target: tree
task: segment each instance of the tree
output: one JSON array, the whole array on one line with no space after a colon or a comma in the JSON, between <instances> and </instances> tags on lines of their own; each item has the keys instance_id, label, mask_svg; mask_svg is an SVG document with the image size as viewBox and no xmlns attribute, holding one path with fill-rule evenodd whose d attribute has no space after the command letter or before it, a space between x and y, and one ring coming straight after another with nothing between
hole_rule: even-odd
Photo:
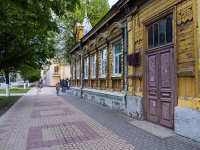
<instances>
[{"instance_id":1,"label":"tree","mask_svg":"<svg viewBox=\"0 0 200 150\"><path fill-rule=\"evenodd\" d=\"M70 11L66 11L65 15L57 20L59 28L60 28L60 35L57 36L58 43L60 42L60 47L61 53L66 52L64 53L67 64L71 64L71 59L69 51L71 47L75 44L75 37L74 30L74 26L76 22L82 22L83 17L85 14L85 5L86 7L87 13L90 21L93 27L98 23L101 19L109 10L109 5L107 0L100 0L102 1L96 0L81 0L80 3L80 5L76 5L75 10L72 12ZM66 41L64 43L60 41L64 41L62 40Z\"/></svg>"},{"instance_id":2,"label":"tree","mask_svg":"<svg viewBox=\"0 0 200 150\"><path fill-rule=\"evenodd\" d=\"M60 16L64 14L66 10L71 11L79 4L79 0L64 0L60 1L56 0L19 0L1 0L0 3L0 37L0 70L4 71L6 79L6 84L9 85L9 72L13 72L20 69L23 65L32 66L35 68L39 68L42 64L47 62L48 59L53 58L56 52L54 37L54 32L59 32L57 25L53 18L52 14Z\"/></svg>"},{"instance_id":3,"label":"tree","mask_svg":"<svg viewBox=\"0 0 200 150\"><path fill-rule=\"evenodd\" d=\"M24 84L26 80L29 80L29 82L34 82L39 80L40 78L40 69L36 69L26 65L25 65L21 67L19 71L19 73L21 77L24 81Z\"/></svg>"}]
</instances>

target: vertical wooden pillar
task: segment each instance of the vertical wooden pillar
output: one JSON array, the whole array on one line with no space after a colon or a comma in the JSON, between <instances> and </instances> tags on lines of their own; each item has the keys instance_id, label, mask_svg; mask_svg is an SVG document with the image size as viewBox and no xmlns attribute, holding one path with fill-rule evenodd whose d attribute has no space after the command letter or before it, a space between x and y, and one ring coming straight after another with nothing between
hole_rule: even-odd
<instances>
[{"instance_id":1,"label":"vertical wooden pillar","mask_svg":"<svg viewBox=\"0 0 200 150\"><path fill-rule=\"evenodd\" d=\"M131 17L130 15L127 19L128 24L127 28L128 34L128 55L132 54L134 51L133 52L134 48L134 23L132 15ZM128 64L128 95L133 95L133 81L132 83L133 79L134 70L133 66L129 66Z\"/></svg>"}]
</instances>

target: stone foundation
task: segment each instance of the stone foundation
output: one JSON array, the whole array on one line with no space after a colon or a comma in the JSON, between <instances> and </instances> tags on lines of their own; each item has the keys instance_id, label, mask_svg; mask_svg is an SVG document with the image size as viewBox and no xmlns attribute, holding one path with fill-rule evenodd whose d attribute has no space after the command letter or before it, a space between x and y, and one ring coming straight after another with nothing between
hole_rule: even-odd
<instances>
[{"instance_id":1,"label":"stone foundation","mask_svg":"<svg viewBox=\"0 0 200 150\"><path fill-rule=\"evenodd\" d=\"M128 116L130 116L137 119L142 120L144 119L143 106L142 97L134 96L128 96L126 97L127 103L127 112Z\"/></svg>"},{"instance_id":2,"label":"stone foundation","mask_svg":"<svg viewBox=\"0 0 200 150\"><path fill-rule=\"evenodd\" d=\"M121 110L125 110L125 94L123 94L119 92L111 92L103 90L88 89L84 88L82 91L82 96L83 98L88 100L99 104L104 106L109 107L113 109Z\"/></svg>"},{"instance_id":3,"label":"stone foundation","mask_svg":"<svg viewBox=\"0 0 200 150\"><path fill-rule=\"evenodd\" d=\"M178 106L176 107L175 108L175 112L174 121L175 127L174 129L176 134L180 134L181 135L192 139L196 141L200 142L200 126L199 128L200 122L200 111L195 109L183 107L182 106Z\"/></svg>"},{"instance_id":4,"label":"stone foundation","mask_svg":"<svg viewBox=\"0 0 200 150\"><path fill-rule=\"evenodd\" d=\"M70 87L70 91L71 93L70 94L80 97L81 97L81 88L79 87Z\"/></svg>"}]
</instances>

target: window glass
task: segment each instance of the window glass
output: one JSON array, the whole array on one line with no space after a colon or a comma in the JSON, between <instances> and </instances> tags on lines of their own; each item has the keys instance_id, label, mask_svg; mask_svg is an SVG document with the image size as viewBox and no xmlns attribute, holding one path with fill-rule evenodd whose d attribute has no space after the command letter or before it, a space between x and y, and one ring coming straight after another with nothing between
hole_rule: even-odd
<instances>
[{"instance_id":1,"label":"window glass","mask_svg":"<svg viewBox=\"0 0 200 150\"><path fill-rule=\"evenodd\" d=\"M165 20L163 20L159 22L159 42L160 40L159 44L161 45L165 44Z\"/></svg>"},{"instance_id":2,"label":"window glass","mask_svg":"<svg viewBox=\"0 0 200 150\"><path fill-rule=\"evenodd\" d=\"M115 54L121 53L121 43L117 43L116 45L115 43Z\"/></svg>"},{"instance_id":3,"label":"window glass","mask_svg":"<svg viewBox=\"0 0 200 150\"><path fill-rule=\"evenodd\" d=\"M153 27L151 25L148 29L148 48L152 48L153 46Z\"/></svg>"},{"instance_id":4,"label":"window glass","mask_svg":"<svg viewBox=\"0 0 200 150\"><path fill-rule=\"evenodd\" d=\"M101 76L105 76L106 74L106 50L102 50L101 53Z\"/></svg>"},{"instance_id":5,"label":"window glass","mask_svg":"<svg viewBox=\"0 0 200 150\"><path fill-rule=\"evenodd\" d=\"M166 20L166 42L168 43L172 42L172 16L169 16Z\"/></svg>"},{"instance_id":6,"label":"window glass","mask_svg":"<svg viewBox=\"0 0 200 150\"><path fill-rule=\"evenodd\" d=\"M93 77L96 76L96 71L95 73L96 69L96 54L93 54L92 57L92 75Z\"/></svg>"},{"instance_id":7,"label":"window glass","mask_svg":"<svg viewBox=\"0 0 200 150\"><path fill-rule=\"evenodd\" d=\"M157 23L155 24L154 25L154 47L158 46L158 23Z\"/></svg>"},{"instance_id":8,"label":"window glass","mask_svg":"<svg viewBox=\"0 0 200 150\"><path fill-rule=\"evenodd\" d=\"M59 71L59 67L54 67L54 72L58 72Z\"/></svg>"},{"instance_id":9,"label":"window glass","mask_svg":"<svg viewBox=\"0 0 200 150\"><path fill-rule=\"evenodd\" d=\"M171 43L173 39L172 38L172 16L169 16L164 19L152 25L147 28L148 30L148 47L149 49L155 47L163 45L169 43Z\"/></svg>"},{"instance_id":10,"label":"window glass","mask_svg":"<svg viewBox=\"0 0 200 150\"><path fill-rule=\"evenodd\" d=\"M121 62L121 58L122 54L120 54L119 57L119 73L121 73L122 63Z\"/></svg>"},{"instance_id":11,"label":"window glass","mask_svg":"<svg viewBox=\"0 0 200 150\"><path fill-rule=\"evenodd\" d=\"M117 75L118 71L118 66L119 68L118 63L119 61L117 55L115 58L115 72Z\"/></svg>"},{"instance_id":12,"label":"window glass","mask_svg":"<svg viewBox=\"0 0 200 150\"><path fill-rule=\"evenodd\" d=\"M116 75L120 74L121 72L121 66L122 68L121 63L121 58L122 50L122 46L121 41L120 43L116 43L113 47L114 48L113 51L113 74Z\"/></svg>"},{"instance_id":13,"label":"window glass","mask_svg":"<svg viewBox=\"0 0 200 150\"><path fill-rule=\"evenodd\" d=\"M86 79L88 76L88 57L87 57L83 60L85 60L84 69L85 67L84 76Z\"/></svg>"}]
</instances>

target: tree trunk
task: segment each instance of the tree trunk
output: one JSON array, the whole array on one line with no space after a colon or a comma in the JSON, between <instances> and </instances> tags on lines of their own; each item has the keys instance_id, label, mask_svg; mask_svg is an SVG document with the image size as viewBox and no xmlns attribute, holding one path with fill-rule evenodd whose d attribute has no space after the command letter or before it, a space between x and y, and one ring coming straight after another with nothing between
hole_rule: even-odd
<instances>
[{"instance_id":1,"label":"tree trunk","mask_svg":"<svg viewBox=\"0 0 200 150\"><path fill-rule=\"evenodd\" d=\"M7 71L5 71L6 83L6 96L9 97L10 96L9 85L9 72Z\"/></svg>"},{"instance_id":2,"label":"tree trunk","mask_svg":"<svg viewBox=\"0 0 200 150\"><path fill-rule=\"evenodd\" d=\"M24 77L24 89L26 89L26 79Z\"/></svg>"}]
</instances>

